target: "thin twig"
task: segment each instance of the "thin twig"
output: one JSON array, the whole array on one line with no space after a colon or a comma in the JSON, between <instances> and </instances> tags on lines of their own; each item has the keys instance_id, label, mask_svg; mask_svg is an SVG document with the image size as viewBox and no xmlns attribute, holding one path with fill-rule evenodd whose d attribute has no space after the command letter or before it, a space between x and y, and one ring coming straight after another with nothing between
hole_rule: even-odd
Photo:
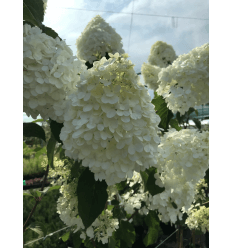
<instances>
[{"instance_id":1,"label":"thin twig","mask_svg":"<svg viewBox=\"0 0 232 248\"><path fill-rule=\"evenodd\" d=\"M128 221L133 218L137 213L138 215L138 210L136 210L131 216L131 217L126 220Z\"/></svg>"},{"instance_id":2,"label":"thin twig","mask_svg":"<svg viewBox=\"0 0 232 248\"><path fill-rule=\"evenodd\" d=\"M96 245L94 239L91 239L92 242L94 247L96 248Z\"/></svg>"}]
</instances>

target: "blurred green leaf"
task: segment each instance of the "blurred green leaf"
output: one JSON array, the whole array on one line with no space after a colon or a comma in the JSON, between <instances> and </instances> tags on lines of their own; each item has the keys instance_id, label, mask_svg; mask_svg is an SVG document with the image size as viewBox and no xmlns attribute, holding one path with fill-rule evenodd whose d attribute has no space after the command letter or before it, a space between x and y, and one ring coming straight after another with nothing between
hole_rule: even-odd
<instances>
[{"instance_id":1,"label":"blurred green leaf","mask_svg":"<svg viewBox=\"0 0 232 248\"><path fill-rule=\"evenodd\" d=\"M54 167L53 163L54 155L54 151L56 143L56 141L52 133L51 136L51 137L48 142L47 147L47 152L48 162L49 166L53 169Z\"/></svg>"},{"instance_id":2,"label":"blurred green leaf","mask_svg":"<svg viewBox=\"0 0 232 248\"><path fill-rule=\"evenodd\" d=\"M65 242L69 239L70 235L70 232L68 232L64 234L61 238L63 241L64 242Z\"/></svg>"},{"instance_id":3,"label":"blurred green leaf","mask_svg":"<svg viewBox=\"0 0 232 248\"><path fill-rule=\"evenodd\" d=\"M153 196L157 194L163 193L162 192L166 189L163 187L159 187L159 186L155 184L156 178L154 176L156 172L157 174L157 169L153 167L150 168L145 171L148 173L148 177L146 186L150 194Z\"/></svg>"},{"instance_id":4,"label":"blurred green leaf","mask_svg":"<svg viewBox=\"0 0 232 248\"><path fill-rule=\"evenodd\" d=\"M111 205L119 205L119 201L115 200L112 200L111 203Z\"/></svg>"},{"instance_id":5,"label":"blurred green leaf","mask_svg":"<svg viewBox=\"0 0 232 248\"><path fill-rule=\"evenodd\" d=\"M158 114L160 116L161 120L159 124L159 127L163 129L165 130L163 131L167 131L169 127L169 123L173 116L173 115L172 111L168 109L167 104L162 96L160 96L155 92L154 91L154 96L155 96L152 102L155 106L156 114Z\"/></svg>"},{"instance_id":6,"label":"blurred green leaf","mask_svg":"<svg viewBox=\"0 0 232 248\"><path fill-rule=\"evenodd\" d=\"M159 223L160 222L156 213L153 209L153 211L150 210L148 215L145 218L145 222L148 227L148 232L143 240L143 242L146 247L155 243L157 240L159 236L160 228L161 230Z\"/></svg>"},{"instance_id":7,"label":"blurred green leaf","mask_svg":"<svg viewBox=\"0 0 232 248\"><path fill-rule=\"evenodd\" d=\"M23 190L23 195L26 196L28 196L33 197L33 196L30 192L24 191Z\"/></svg>"},{"instance_id":8,"label":"blurred green leaf","mask_svg":"<svg viewBox=\"0 0 232 248\"><path fill-rule=\"evenodd\" d=\"M144 184L144 192L148 191L147 186L147 181L149 176L148 175L145 171L143 172L144 171L140 171L141 177Z\"/></svg>"},{"instance_id":9,"label":"blurred green leaf","mask_svg":"<svg viewBox=\"0 0 232 248\"><path fill-rule=\"evenodd\" d=\"M101 214L104 209L108 197L107 190L107 185L105 181L96 181L94 177L94 173L92 173L87 167L82 173L79 178L77 189L76 194L77 192L78 202L78 211L81 218L85 227L88 228L100 214Z\"/></svg>"},{"instance_id":10,"label":"blurred green leaf","mask_svg":"<svg viewBox=\"0 0 232 248\"><path fill-rule=\"evenodd\" d=\"M38 119L33 121L32 122L32 123L43 122L45 121L42 119Z\"/></svg>"},{"instance_id":11,"label":"blurred green leaf","mask_svg":"<svg viewBox=\"0 0 232 248\"><path fill-rule=\"evenodd\" d=\"M175 119L171 119L169 124L170 124L171 127L177 129L175 130L180 131L182 128L178 125L178 121Z\"/></svg>"},{"instance_id":12,"label":"blurred green leaf","mask_svg":"<svg viewBox=\"0 0 232 248\"><path fill-rule=\"evenodd\" d=\"M36 137L42 139L46 142L45 133L42 127L35 123L23 123L23 135L26 137Z\"/></svg>"},{"instance_id":13,"label":"blurred green leaf","mask_svg":"<svg viewBox=\"0 0 232 248\"><path fill-rule=\"evenodd\" d=\"M43 1L41 0L23 0L23 20L24 20L31 23L36 26L41 27L43 21L44 15Z\"/></svg>"},{"instance_id":14,"label":"blurred green leaf","mask_svg":"<svg viewBox=\"0 0 232 248\"><path fill-rule=\"evenodd\" d=\"M41 28L43 32L44 33L51 37L55 39L56 38L58 37L61 41L61 39L58 35L52 28L48 27L43 24L42 23L42 27Z\"/></svg>"},{"instance_id":15,"label":"blurred green leaf","mask_svg":"<svg viewBox=\"0 0 232 248\"><path fill-rule=\"evenodd\" d=\"M192 119L198 129L201 130L201 123L198 119L194 118Z\"/></svg>"},{"instance_id":16,"label":"blurred green leaf","mask_svg":"<svg viewBox=\"0 0 232 248\"><path fill-rule=\"evenodd\" d=\"M63 144L63 143L60 139L60 135L62 127L63 127L63 123L59 123L55 121L51 120L50 123L50 125L51 131L53 135L57 142Z\"/></svg>"},{"instance_id":17,"label":"blurred green leaf","mask_svg":"<svg viewBox=\"0 0 232 248\"><path fill-rule=\"evenodd\" d=\"M115 235L116 239L119 239L127 243L127 247L131 247L132 245L135 241L136 233L135 235L135 230L133 225L127 221L121 221L119 227L120 228L116 230Z\"/></svg>"}]
</instances>

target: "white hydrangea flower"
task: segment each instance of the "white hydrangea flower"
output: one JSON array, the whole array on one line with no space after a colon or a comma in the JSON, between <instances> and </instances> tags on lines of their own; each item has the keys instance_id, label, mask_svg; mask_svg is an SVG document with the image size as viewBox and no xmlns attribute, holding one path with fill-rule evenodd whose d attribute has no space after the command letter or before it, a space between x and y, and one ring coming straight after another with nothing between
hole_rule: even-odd
<instances>
[{"instance_id":1,"label":"white hydrangea flower","mask_svg":"<svg viewBox=\"0 0 232 248\"><path fill-rule=\"evenodd\" d=\"M110 26L99 14L90 21L76 42L77 50L77 57L84 60L89 62L91 64L96 60L98 60L106 55L106 53L113 53L113 54L117 52L121 54L126 53L122 48L122 39L120 35L116 33L115 29Z\"/></svg>"},{"instance_id":2,"label":"white hydrangea flower","mask_svg":"<svg viewBox=\"0 0 232 248\"><path fill-rule=\"evenodd\" d=\"M127 182L129 185L131 187L137 183L141 184L142 187L142 179L140 173L139 173L135 171L133 172L133 176L130 180L130 178L127 179Z\"/></svg>"},{"instance_id":3,"label":"white hydrangea flower","mask_svg":"<svg viewBox=\"0 0 232 248\"><path fill-rule=\"evenodd\" d=\"M63 142L66 156L75 159L81 159L83 166L88 167L95 175L95 180L100 180L104 179L108 185L113 185L133 176L133 170L137 171L144 170L156 164L156 159L157 149L160 139L157 133L160 117L155 113L154 106L150 101L150 97L146 88L139 82L139 78L133 69L133 64L127 59L127 55L120 56L117 52L115 55L110 54L111 58L108 60L104 57L98 62L94 62L93 67L84 74L82 73L83 80L79 84L75 93L69 96L71 104L64 116L64 126L61 131L60 138Z\"/></svg>"},{"instance_id":4,"label":"white hydrangea flower","mask_svg":"<svg viewBox=\"0 0 232 248\"><path fill-rule=\"evenodd\" d=\"M43 33L41 29L37 27L32 27L26 23L23 27L23 105L23 110L29 117L30 115L35 119L40 114L44 120L50 118L59 122L63 122L63 117L65 105L65 100L68 94L72 93L76 89L76 85L79 83L80 77L80 72L87 69L83 61L78 60L73 54L71 49L66 45L65 41L61 41L58 37L55 39Z\"/></svg>"},{"instance_id":5,"label":"white hydrangea flower","mask_svg":"<svg viewBox=\"0 0 232 248\"><path fill-rule=\"evenodd\" d=\"M196 183L195 193L195 197L194 202L196 202L200 200L202 201L206 201L206 194L204 189L203 188L207 189L208 187L207 182L206 184L204 177L202 180L201 178L197 184Z\"/></svg>"},{"instance_id":6,"label":"white hydrangea flower","mask_svg":"<svg viewBox=\"0 0 232 248\"><path fill-rule=\"evenodd\" d=\"M61 197L58 198L57 205L57 214L58 212L60 218L67 226L71 226L76 225L76 227L75 232L81 229L85 229L84 225L81 218L76 216L78 216L78 202L77 197L75 193L77 185L77 181L74 180L74 181L68 184L66 182L62 185L60 189Z\"/></svg>"},{"instance_id":7,"label":"white hydrangea flower","mask_svg":"<svg viewBox=\"0 0 232 248\"><path fill-rule=\"evenodd\" d=\"M172 65L162 69L158 75L159 79L159 86L157 90L158 95L162 95L164 97L168 107L173 113L177 113L178 110L182 116L191 107L198 106L209 102L209 42L199 47L195 48L187 54L182 55L177 58L172 64Z\"/></svg>"},{"instance_id":8,"label":"white hydrangea flower","mask_svg":"<svg viewBox=\"0 0 232 248\"><path fill-rule=\"evenodd\" d=\"M124 207L124 209L127 213L128 214L132 214L136 211L134 210L139 210L138 212L142 215L147 215L149 212L148 208L150 207L149 193L148 192L144 192L144 186L140 173L138 173L134 171L133 173L133 177L131 179L127 179L127 184L131 187L137 183L141 184L136 194L133 189L129 191L120 196L119 194L119 198L120 206ZM142 202L146 204L142 208ZM134 221L131 218L130 222Z\"/></svg>"},{"instance_id":9,"label":"white hydrangea flower","mask_svg":"<svg viewBox=\"0 0 232 248\"><path fill-rule=\"evenodd\" d=\"M115 194L117 197L118 193L118 190L116 185L112 185L107 187L108 199L110 201L115 200L115 196L114 198Z\"/></svg>"},{"instance_id":10,"label":"white hydrangea flower","mask_svg":"<svg viewBox=\"0 0 232 248\"><path fill-rule=\"evenodd\" d=\"M105 210L104 211L104 215L101 214L93 223L92 226L94 227L95 233L94 232L95 239L97 239L99 243L101 241L103 244L108 243L108 238L112 236L112 234L115 230L119 228L119 223L118 219L111 218L113 217L113 212L107 209Z\"/></svg>"},{"instance_id":11,"label":"white hydrangea flower","mask_svg":"<svg viewBox=\"0 0 232 248\"><path fill-rule=\"evenodd\" d=\"M186 212L188 215L188 217L185 222L190 230L201 230L205 234L207 229L209 232L209 208L207 208L204 206L200 206L199 209L193 208L197 206L194 206L192 205Z\"/></svg>"},{"instance_id":12,"label":"white hydrangea flower","mask_svg":"<svg viewBox=\"0 0 232 248\"><path fill-rule=\"evenodd\" d=\"M66 163L66 165L64 160L61 160L56 157L54 157L53 164L54 168L49 168L48 177L53 178L59 176L58 180L55 183L54 181L50 183L54 186L57 185L62 185L67 179L70 175L71 171L70 172L71 166L71 164L70 163ZM43 170L46 170L48 163L48 158L46 157L44 157L44 159L41 164L41 167L45 169Z\"/></svg>"},{"instance_id":13,"label":"white hydrangea flower","mask_svg":"<svg viewBox=\"0 0 232 248\"><path fill-rule=\"evenodd\" d=\"M82 230L81 236L80 234L80 238L85 240L86 239L86 235Z\"/></svg>"},{"instance_id":14,"label":"white hydrangea flower","mask_svg":"<svg viewBox=\"0 0 232 248\"><path fill-rule=\"evenodd\" d=\"M158 75L161 70L161 68L157 66L148 64L146 63L144 63L142 64L141 73L144 79L145 85L146 85L151 89L155 91L157 90L158 86Z\"/></svg>"},{"instance_id":15,"label":"white hydrangea flower","mask_svg":"<svg viewBox=\"0 0 232 248\"><path fill-rule=\"evenodd\" d=\"M194 199L196 186L200 179L204 177L205 173L209 166L209 132L203 132L201 133L194 129L184 129L178 132L174 129L170 129L161 139L161 143L158 148L159 153L157 166L157 172L155 175L157 185L161 187L165 187L165 191L150 198L151 202L151 209L157 209L162 215L162 221L166 222L170 221L175 223L178 215L180 220L183 214L178 211L184 206L187 210L190 207ZM176 210L172 205L173 201L177 206Z\"/></svg>"},{"instance_id":16,"label":"white hydrangea flower","mask_svg":"<svg viewBox=\"0 0 232 248\"><path fill-rule=\"evenodd\" d=\"M157 67L165 68L172 64L172 63L177 57L173 47L165 42L161 41L157 41L156 43L152 45L148 59L149 64L152 65L159 66Z\"/></svg>"}]
</instances>

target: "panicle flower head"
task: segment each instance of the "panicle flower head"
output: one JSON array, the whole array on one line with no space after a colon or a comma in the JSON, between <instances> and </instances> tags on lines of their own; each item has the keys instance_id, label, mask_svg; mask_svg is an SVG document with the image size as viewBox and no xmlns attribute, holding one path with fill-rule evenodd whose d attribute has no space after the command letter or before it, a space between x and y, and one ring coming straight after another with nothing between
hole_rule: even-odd
<instances>
[{"instance_id":1,"label":"panicle flower head","mask_svg":"<svg viewBox=\"0 0 232 248\"><path fill-rule=\"evenodd\" d=\"M148 59L149 64L152 65L159 66L157 67L165 68L172 64L172 63L177 57L173 47L165 42L161 41L157 41L156 43L152 45Z\"/></svg>"},{"instance_id":2,"label":"panicle flower head","mask_svg":"<svg viewBox=\"0 0 232 248\"><path fill-rule=\"evenodd\" d=\"M165 191L160 194L153 196L152 203L152 208L158 209L162 214L164 222L171 220L174 224L177 219L177 215L182 219L182 213L179 213L179 209L183 206L185 206L187 210L191 205L194 199L196 185L200 179L204 177L205 173L209 166L209 149L208 145L209 139L209 132L203 132L201 133L194 129L185 129L178 132L174 129L170 129L161 139L161 142L158 148L159 153L157 167L157 172L155 175L157 185L161 187L165 187ZM177 209L173 209L172 202L173 202L177 205Z\"/></svg>"},{"instance_id":3,"label":"panicle flower head","mask_svg":"<svg viewBox=\"0 0 232 248\"><path fill-rule=\"evenodd\" d=\"M77 57L84 60L89 62L91 64L96 60L98 60L106 55L106 53L113 53L113 54L117 52L121 54L125 52L122 48L121 36L107 23L105 21L99 14L90 21L76 42L77 50Z\"/></svg>"},{"instance_id":4,"label":"panicle flower head","mask_svg":"<svg viewBox=\"0 0 232 248\"><path fill-rule=\"evenodd\" d=\"M79 82L80 76L78 75L83 70L87 69L83 61L78 60L73 54L70 48L66 45L65 41L61 41L58 37L55 39L43 33L41 29L37 27L32 27L26 23L23 27L23 110L29 117L30 115L35 119L40 114L44 120L50 118L59 122L63 122L63 110L65 106L65 100L68 94L69 94L75 90L76 86Z\"/></svg>"},{"instance_id":5,"label":"panicle flower head","mask_svg":"<svg viewBox=\"0 0 232 248\"><path fill-rule=\"evenodd\" d=\"M63 148L66 149L66 156L75 159L81 159L83 166L88 167L95 175L95 180L100 180L104 179L108 185L113 185L133 176L133 171L145 170L156 163L155 157L157 153L157 149L160 139L157 133L160 117L155 113L154 106L150 101L150 97L147 90L139 81L139 78L133 69L133 64L127 59L127 55L120 56L117 52L115 55L110 54L110 59L102 58L99 62L94 62L93 67L87 71L85 75L81 75L83 79L79 85L77 91L69 96L70 102L70 106L67 110L64 116L64 126L61 131L60 138L63 142Z\"/></svg>"},{"instance_id":6,"label":"panicle flower head","mask_svg":"<svg viewBox=\"0 0 232 248\"><path fill-rule=\"evenodd\" d=\"M191 207L187 212L188 216L189 215L185 222L190 230L199 230L203 232L204 233L206 233L206 228L209 232L209 208L207 208L204 206L200 206L199 209L193 208L193 206L191 206Z\"/></svg>"},{"instance_id":7,"label":"panicle flower head","mask_svg":"<svg viewBox=\"0 0 232 248\"><path fill-rule=\"evenodd\" d=\"M155 91L157 90L158 86L158 75L161 70L161 68L157 66L148 64L147 63L143 63L141 70L141 73L143 76L145 84L146 85L151 89Z\"/></svg>"},{"instance_id":8,"label":"panicle flower head","mask_svg":"<svg viewBox=\"0 0 232 248\"><path fill-rule=\"evenodd\" d=\"M168 107L173 113L177 113L178 110L182 116L191 107L198 106L209 102L209 42L199 47L195 48L187 54L182 55L177 58L172 64L172 65L162 69L158 76L159 78L159 86L157 90L158 95L162 95L164 97Z\"/></svg>"}]
</instances>

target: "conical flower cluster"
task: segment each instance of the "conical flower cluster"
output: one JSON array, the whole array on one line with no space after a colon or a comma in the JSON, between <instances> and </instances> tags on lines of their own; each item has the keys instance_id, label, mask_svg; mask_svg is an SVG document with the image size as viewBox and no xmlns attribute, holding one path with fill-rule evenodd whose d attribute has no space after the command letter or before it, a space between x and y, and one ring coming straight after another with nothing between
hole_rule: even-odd
<instances>
[{"instance_id":1,"label":"conical flower cluster","mask_svg":"<svg viewBox=\"0 0 232 248\"><path fill-rule=\"evenodd\" d=\"M199 47L195 48L187 54L181 55L174 61L172 65L162 69L159 75L159 87L157 91L158 94L164 97L168 107L173 113L177 113L178 110L182 116L191 107L193 107L208 103L209 101L209 42Z\"/></svg>"},{"instance_id":2,"label":"conical flower cluster","mask_svg":"<svg viewBox=\"0 0 232 248\"><path fill-rule=\"evenodd\" d=\"M195 129L185 129L178 132L174 129L170 129L161 139L161 142L158 148L159 153L157 166L157 172L155 175L157 185L161 187L165 186L165 191L160 194L153 196L152 208L157 209L162 215L162 221L165 222L171 221L172 223L176 222L178 215L181 219L183 214L178 211L184 206L187 210L191 205L195 196L195 188L200 179L204 178L205 173L209 166L209 132L203 132L201 133ZM176 204L177 208L173 208L172 201Z\"/></svg>"},{"instance_id":3,"label":"conical flower cluster","mask_svg":"<svg viewBox=\"0 0 232 248\"><path fill-rule=\"evenodd\" d=\"M127 59L127 55L120 56L117 52L115 55L110 54L111 59L107 60L104 56L99 62L94 62L94 67L87 71L86 75L82 74L83 79L79 85L76 93L69 96L70 100L70 106L67 110L64 117L65 121L60 136L67 156L74 159L82 159L82 165L89 168L95 175L95 179L100 180L104 179L108 185L113 185L133 176L133 171L145 170L156 163L155 157L157 153L157 149L160 139L157 134L160 117L155 113L154 106L150 101L150 97L146 88L139 82L139 78L133 68L133 64Z\"/></svg>"},{"instance_id":4,"label":"conical flower cluster","mask_svg":"<svg viewBox=\"0 0 232 248\"><path fill-rule=\"evenodd\" d=\"M156 43L152 45L148 59L149 64L157 66L163 68L165 68L172 64L172 63L177 57L173 47L165 42L161 41L157 41Z\"/></svg>"},{"instance_id":5,"label":"conical flower cluster","mask_svg":"<svg viewBox=\"0 0 232 248\"><path fill-rule=\"evenodd\" d=\"M141 70L141 72L143 76L145 84L146 85L151 89L155 91L156 91L159 85L158 78L159 80L158 75L161 70L161 68L165 68L172 64L172 63L177 57L174 50L172 46L162 41L157 41L156 43L152 45L149 57L148 58L148 63L143 63Z\"/></svg>"},{"instance_id":6,"label":"conical flower cluster","mask_svg":"<svg viewBox=\"0 0 232 248\"><path fill-rule=\"evenodd\" d=\"M115 53L117 52L123 55L124 51L122 48L123 45L121 41L122 39L120 35L107 23L105 21L100 15L95 16L88 24L76 42L77 50L77 57L84 60L89 62L91 64L96 60L98 60L106 55L106 53Z\"/></svg>"},{"instance_id":7,"label":"conical flower cluster","mask_svg":"<svg viewBox=\"0 0 232 248\"><path fill-rule=\"evenodd\" d=\"M63 122L63 108L64 110L66 96L75 90L80 78L80 72L87 69L83 61L78 60L73 54L71 50L64 41L61 41L58 37L55 39L43 33L41 29L25 24L23 28L23 110L29 117L30 115L35 119L40 114L44 120L50 118L59 122Z\"/></svg>"}]
</instances>

